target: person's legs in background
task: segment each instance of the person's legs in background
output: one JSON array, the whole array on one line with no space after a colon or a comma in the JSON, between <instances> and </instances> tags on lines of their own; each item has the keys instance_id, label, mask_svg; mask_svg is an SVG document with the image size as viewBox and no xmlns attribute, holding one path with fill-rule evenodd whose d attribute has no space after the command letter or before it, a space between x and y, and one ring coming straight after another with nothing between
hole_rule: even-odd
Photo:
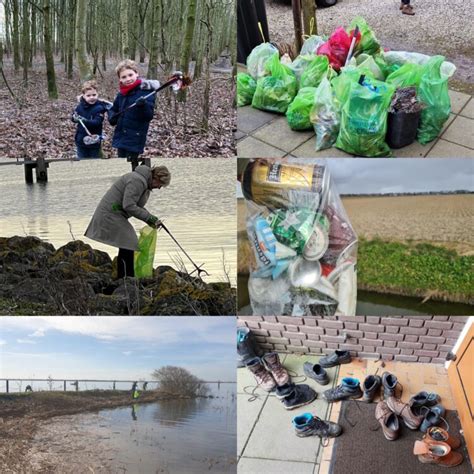
<instances>
[{"instance_id":1,"label":"person's legs in background","mask_svg":"<svg viewBox=\"0 0 474 474\"><path fill-rule=\"evenodd\" d=\"M401 10L403 14L412 15L414 15L413 7L410 4L410 0L401 0L400 9Z\"/></svg>"},{"instance_id":2,"label":"person's legs in background","mask_svg":"<svg viewBox=\"0 0 474 474\"><path fill-rule=\"evenodd\" d=\"M139 153L131 152L127 150L120 148L118 148L118 157L121 158L127 158L127 162L131 162L132 166L132 172L138 165L138 159Z\"/></svg>"},{"instance_id":3,"label":"person's legs in background","mask_svg":"<svg viewBox=\"0 0 474 474\"><path fill-rule=\"evenodd\" d=\"M117 274L119 279L126 277L124 276L134 277L134 250L124 249L120 248L118 253L117 262Z\"/></svg>"}]
</instances>

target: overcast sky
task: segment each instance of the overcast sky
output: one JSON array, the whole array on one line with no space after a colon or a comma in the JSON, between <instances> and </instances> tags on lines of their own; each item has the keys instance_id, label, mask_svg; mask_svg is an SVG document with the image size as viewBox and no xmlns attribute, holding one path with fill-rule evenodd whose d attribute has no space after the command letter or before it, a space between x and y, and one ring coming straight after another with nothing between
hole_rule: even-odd
<instances>
[{"instance_id":1,"label":"overcast sky","mask_svg":"<svg viewBox=\"0 0 474 474\"><path fill-rule=\"evenodd\" d=\"M384 158L380 159L368 158L337 158L339 159L315 160L307 160L313 162L326 163L329 167L333 179L340 194L366 194L420 192L433 192L464 190L474 192L474 160L457 158L439 159L422 158L418 159ZM242 197L240 189L237 196Z\"/></svg>"},{"instance_id":2,"label":"overcast sky","mask_svg":"<svg viewBox=\"0 0 474 474\"><path fill-rule=\"evenodd\" d=\"M9 317L0 317L0 378L47 378L50 374L53 378L104 379L149 379L152 370L167 365L182 366L204 380L217 380L234 381L236 376L235 333L235 318L224 317Z\"/></svg>"}]
</instances>

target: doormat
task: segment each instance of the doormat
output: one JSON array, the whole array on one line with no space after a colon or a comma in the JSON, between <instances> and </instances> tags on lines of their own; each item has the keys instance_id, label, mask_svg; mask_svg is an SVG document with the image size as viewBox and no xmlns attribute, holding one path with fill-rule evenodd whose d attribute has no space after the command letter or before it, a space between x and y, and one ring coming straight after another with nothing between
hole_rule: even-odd
<instances>
[{"instance_id":1,"label":"doormat","mask_svg":"<svg viewBox=\"0 0 474 474\"><path fill-rule=\"evenodd\" d=\"M433 464L421 464L413 453L414 441L422 438L423 433L419 430L415 431L408 429L400 417L400 434L398 439L394 441L389 441L384 437L381 425L375 420L375 413L376 403L367 403L352 401L343 401L338 422L343 427L343 434L335 439L331 463L330 474L366 473L371 474L379 473L390 474L408 473L413 474L440 474L441 467ZM463 441L462 447L457 450L463 454L465 461L460 465L446 470L451 474L471 474L472 472L467 452ZM456 411L446 411L446 419L450 427L449 432L457 437L461 427Z\"/></svg>"}]
</instances>

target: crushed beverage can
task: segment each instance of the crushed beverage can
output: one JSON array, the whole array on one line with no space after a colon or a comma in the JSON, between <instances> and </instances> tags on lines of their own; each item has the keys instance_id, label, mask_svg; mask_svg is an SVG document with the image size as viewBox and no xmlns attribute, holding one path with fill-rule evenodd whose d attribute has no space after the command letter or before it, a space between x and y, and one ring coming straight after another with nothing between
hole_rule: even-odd
<instances>
[{"instance_id":1,"label":"crushed beverage can","mask_svg":"<svg viewBox=\"0 0 474 474\"><path fill-rule=\"evenodd\" d=\"M313 261L318 260L323 257L327 250L329 245L329 229L330 223L326 216L322 214L318 214L313 225L313 232L303 248L303 257L307 260Z\"/></svg>"}]
</instances>

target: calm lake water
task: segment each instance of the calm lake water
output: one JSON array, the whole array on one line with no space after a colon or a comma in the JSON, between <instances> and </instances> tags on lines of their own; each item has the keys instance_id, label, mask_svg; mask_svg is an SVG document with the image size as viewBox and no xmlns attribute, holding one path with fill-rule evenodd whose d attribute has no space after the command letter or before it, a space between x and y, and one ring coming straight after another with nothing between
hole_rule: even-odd
<instances>
[{"instance_id":1,"label":"calm lake water","mask_svg":"<svg viewBox=\"0 0 474 474\"><path fill-rule=\"evenodd\" d=\"M113 258L119 250L88 239L83 235L99 201L117 178L131 170L129 163L122 159L51 163L48 174L49 183L25 185L23 166L0 166L0 236L31 235L39 237L52 243L56 248L72 240L71 234L98 249L107 251ZM236 211L235 188L235 160L214 158L206 159L179 159L153 159L152 165L164 164L171 170L172 179L169 187L153 191L146 207L152 213L163 219L170 231L197 264L205 263L204 267L210 274L208 281L224 281L223 257L229 270L232 283L236 283ZM173 260L179 251L174 243L165 232L161 231L158 235L155 265L171 265L177 267ZM133 218L129 220L138 232L145 224ZM183 254L179 253L189 270L191 266Z\"/></svg>"},{"instance_id":2,"label":"calm lake water","mask_svg":"<svg viewBox=\"0 0 474 474\"><path fill-rule=\"evenodd\" d=\"M70 461L82 468L93 466L95 472L162 473L170 474L179 473L236 473L236 404L235 385L222 385L220 390L213 390L213 394L219 398L208 399L202 398L191 400L171 400L145 404L140 404L92 413L69 416L55 417L44 424L35 437L35 446L43 445L43 450L47 451L49 459L57 459L59 465L71 456ZM77 450L78 445L83 451L82 457Z\"/></svg>"}]
</instances>

